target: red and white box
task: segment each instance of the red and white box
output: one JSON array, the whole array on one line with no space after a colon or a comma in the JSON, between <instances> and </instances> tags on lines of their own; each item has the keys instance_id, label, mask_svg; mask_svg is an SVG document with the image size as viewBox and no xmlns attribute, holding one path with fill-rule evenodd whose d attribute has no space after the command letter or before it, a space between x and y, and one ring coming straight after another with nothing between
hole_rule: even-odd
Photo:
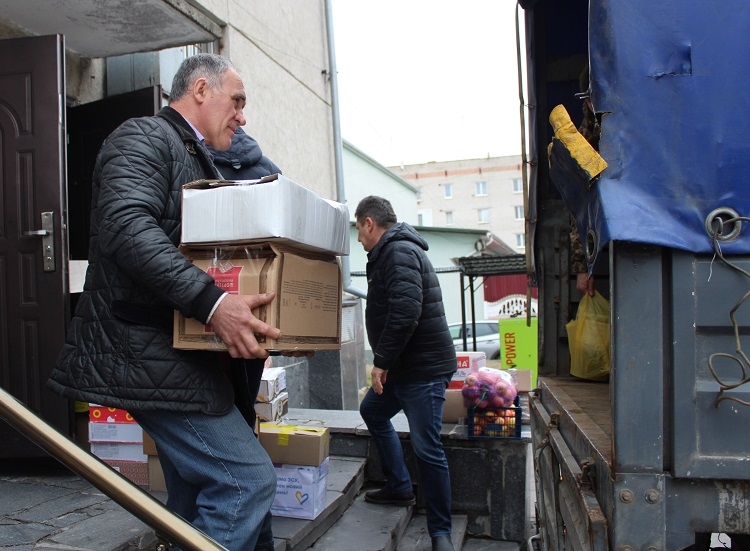
<instances>
[{"instance_id":1,"label":"red and white box","mask_svg":"<svg viewBox=\"0 0 750 551\"><path fill-rule=\"evenodd\" d=\"M451 381L448 388L453 389L459 389L463 388L464 382L467 376L471 373L477 372L482 367L486 367L486 354L483 352L457 352L457 370L452 377Z\"/></svg>"},{"instance_id":2,"label":"red and white box","mask_svg":"<svg viewBox=\"0 0 750 551\"><path fill-rule=\"evenodd\" d=\"M136 423L135 419L125 410L111 407L107 407L94 404L89 404L89 418L90 422L105 423Z\"/></svg>"}]
</instances>

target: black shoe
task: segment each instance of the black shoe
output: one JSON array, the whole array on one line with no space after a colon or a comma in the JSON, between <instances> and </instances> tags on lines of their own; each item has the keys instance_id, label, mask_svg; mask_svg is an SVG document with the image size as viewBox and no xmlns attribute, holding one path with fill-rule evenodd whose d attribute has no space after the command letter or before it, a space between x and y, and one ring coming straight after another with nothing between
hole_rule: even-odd
<instances>
[{"instance_id":1,"label":"black shoe","mask_svg":"<svg viewBox=\"0 0 750 551\"><path fill-rule=\"evenodd\" d=\"M365 494L365 501L377 504L389 504L401 506L408 506L415 505L416 501L414 492L397 493L384 488L380 490L367 492Z\"/></svg>"},{"instance_id":2,"label":"black shoe","mask_svg":"<svg viewBox=\"0 0 750 551\"><path fill-rule=\"evenodd\" d=\"M455 551L454 547L451 540L450 536L440 536L432 538L432 551Z\"/></svg>"}]
</instances>

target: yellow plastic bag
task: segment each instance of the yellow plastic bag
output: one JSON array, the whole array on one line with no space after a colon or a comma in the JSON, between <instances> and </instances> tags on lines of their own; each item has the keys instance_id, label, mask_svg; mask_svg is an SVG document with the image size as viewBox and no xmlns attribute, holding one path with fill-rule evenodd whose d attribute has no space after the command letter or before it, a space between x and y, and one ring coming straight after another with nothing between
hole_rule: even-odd
<instances>
[{"instance_id":1,"label":"yellow plastic bag","mask_svg":"<svg viewBox=\"0 0 750 551\"><path fill-rule=\"evenodd\" d=\"M584 295L579 305L576 318L566 324L571 360L570 374L583 379L597 381L604 381L608 380L610 369L610 306L608 301L599 293L595 291L595 296Z\"/></svg>"}]
</instances>

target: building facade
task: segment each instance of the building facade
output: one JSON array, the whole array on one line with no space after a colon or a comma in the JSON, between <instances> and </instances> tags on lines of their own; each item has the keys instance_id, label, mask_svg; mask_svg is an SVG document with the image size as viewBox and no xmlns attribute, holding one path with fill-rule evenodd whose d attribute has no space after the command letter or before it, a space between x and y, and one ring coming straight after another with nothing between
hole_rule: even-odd
<instances>
[{"instance_id":1,"label":"building facade","mask_svg":"<svg viewBox=\"0 0 750 551\"><path fill-rule=\"evenodd\" d=\"M517 253L525 253L524 238L524 210L521 155L406 165L390 168L395 174L418 189L418 211L419 223L424 226L482 229L492 233Z\"/></svg>"}]
</instances>

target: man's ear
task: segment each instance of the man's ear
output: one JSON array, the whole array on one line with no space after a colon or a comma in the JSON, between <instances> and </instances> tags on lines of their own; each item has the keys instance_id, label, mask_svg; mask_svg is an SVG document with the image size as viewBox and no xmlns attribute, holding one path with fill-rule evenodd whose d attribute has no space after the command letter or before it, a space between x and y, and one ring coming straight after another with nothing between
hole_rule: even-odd
<instances>
[{"instance_id":1,"label":"man's ear","mask_svg":"<svg viewBox=\"0 0 750 551\"><path fill-rule=\"evenodd\" d=\"M209 89L208 83L204 77L199 77L193 84L192 90L193 96L198 103L202 103L206 100L208 95Z\"/></svg>"}]
</instances>

